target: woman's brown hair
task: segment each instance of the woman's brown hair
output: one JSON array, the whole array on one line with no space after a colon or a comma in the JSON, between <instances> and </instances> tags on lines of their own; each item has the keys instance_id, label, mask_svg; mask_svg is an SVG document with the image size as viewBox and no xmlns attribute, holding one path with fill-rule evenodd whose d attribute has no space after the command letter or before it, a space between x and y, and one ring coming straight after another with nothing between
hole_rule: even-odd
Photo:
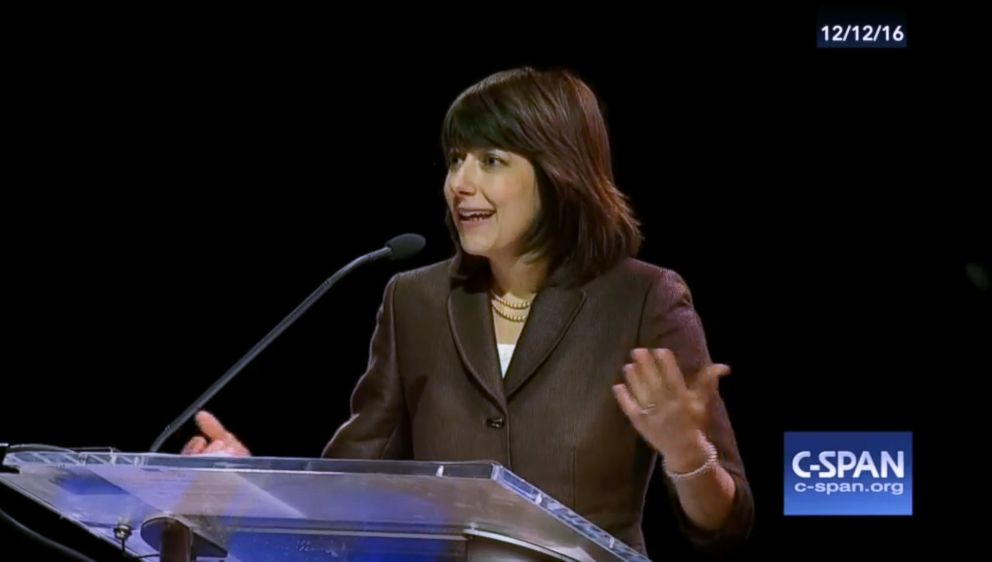
<instances>
[{"instance_id":1,"label":"woman's brown hair","mask_svg":"<svg viewBox=\"0 0 992 562\"><path fill-rule=\"evenodd\" d=\"M541 202L541 213L524 242L523 253L535 253L548 260L549 271L566 264L579 278L588 279L609 268L622 258L637 255L642 239L638 221L634 217L627 200L614 184L609 137L598 99L589 86L571 72L560 70L542 72L529 68L518 68L493 74L461 93L448 110L442 129L442 146L446 158L451 151L493 148L511 151L527 158L535 168ZM457 244L457 234L453 228L449 210L448 225Z\"/></svg>"}]
</instances>

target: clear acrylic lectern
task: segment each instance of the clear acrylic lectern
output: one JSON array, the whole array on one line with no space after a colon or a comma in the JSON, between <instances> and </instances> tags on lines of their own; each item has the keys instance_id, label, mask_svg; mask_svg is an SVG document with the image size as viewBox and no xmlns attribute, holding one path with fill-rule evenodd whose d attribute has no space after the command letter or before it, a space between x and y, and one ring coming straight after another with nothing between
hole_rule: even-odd
<instances>
[{"instance_id":1,"label":"clear acrylic lectern","mask_svg":"<svg viewBox=\"0 0 992 562\"><path fill-rule=\"evenodd\" d=\"M108 452L34 451L13 449L2 459L1 482L90 531L99 538L120 545L134 556L159 555L161 560L292 561L442 561L453 560L492 561L558 560L575 561L643 561L643 556L501 466L490 462L369 461L289 458L241 458Z\"/></svg>"}]
</instances>

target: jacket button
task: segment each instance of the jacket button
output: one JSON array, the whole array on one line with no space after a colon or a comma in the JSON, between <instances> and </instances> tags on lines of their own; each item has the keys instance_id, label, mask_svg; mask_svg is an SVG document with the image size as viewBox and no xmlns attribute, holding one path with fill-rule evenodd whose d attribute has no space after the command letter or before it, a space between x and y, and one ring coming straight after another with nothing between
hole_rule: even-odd
<instances>
[{"instance_id":1,"label":"jacket button","mask_svg":"<svg viewBox=\"0 0 992 562\"><path fill-rule=\"evenodd\" d=\"M497 429L504 427L505 420L501 415L496 417L492 417L487 419L487 425L492 428Z\"/></svg>"}]
</instances>

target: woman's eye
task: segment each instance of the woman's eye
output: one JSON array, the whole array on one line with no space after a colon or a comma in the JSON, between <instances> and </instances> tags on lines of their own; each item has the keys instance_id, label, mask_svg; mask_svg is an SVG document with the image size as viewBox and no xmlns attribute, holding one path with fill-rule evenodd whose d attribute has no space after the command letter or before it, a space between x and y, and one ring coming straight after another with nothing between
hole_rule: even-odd
<instances>
[{"instance_id":1,"label":"woman's eye","mask_svg":"<svg viewBox=\"0 0 992 562\"><path fill-rule=\"evenodd\" d=\"M484 157L484 162L486 166L491 167L502 165L505 163L503 159L497 156L493 155L488 155Z\"/></svg>"}]
</instances>

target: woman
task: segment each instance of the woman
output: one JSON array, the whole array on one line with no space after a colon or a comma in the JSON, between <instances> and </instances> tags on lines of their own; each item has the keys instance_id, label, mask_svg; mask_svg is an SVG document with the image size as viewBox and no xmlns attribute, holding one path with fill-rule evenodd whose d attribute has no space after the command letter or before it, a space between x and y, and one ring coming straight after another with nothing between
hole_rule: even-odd
<instances>
[{"instance_id":1,"label":"woman","mask_svg":"<svg viewBox=\"0 0 992 562\"><path fill-rule=\"evenodd\" d=\"M606 127L594 93L569 72L539 72L526 68L496 73L462 93L448 109L441 140L449 165L444 187L449 223L458 250L451 260L396 275L388 283L372 342L370 361L352 396L352 417L337 431L323 452L327 457L435 460L495 460L636 549L645 551L641 522L646 488L659 455L681 529L698 545L718 548L742 539L749 533L754 506L732 428L718 391L718 379L729 370L710 361L702 328L685 284L676 273L634 259L641 240L638 224L614 183ZM200 413L197 419L208 439L194 438L185 451L248 453L210 414Z\"/></svg>"}]
</instances>

